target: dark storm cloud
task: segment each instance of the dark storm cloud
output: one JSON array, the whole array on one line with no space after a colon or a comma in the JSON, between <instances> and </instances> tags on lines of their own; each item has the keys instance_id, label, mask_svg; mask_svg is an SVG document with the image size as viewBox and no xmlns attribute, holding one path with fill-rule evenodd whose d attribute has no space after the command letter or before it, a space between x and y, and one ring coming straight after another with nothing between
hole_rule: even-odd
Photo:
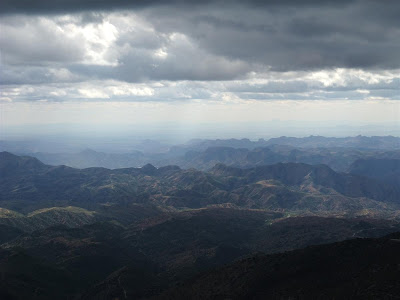
<instances>
[{"instance_id":1,"label":"dark storm cloud","mask_svg":"<svg viewBox=\"0 0 400 300\"><path fill-rule=\"evenodd\" d=\"M271 66L273 70L279 71L317 69L336 67L352 68L389 69L400 67L400 18L394 19L393 10L400 14L400 0L396 3L391 1L377 3L373 1L359 1L345 6L325 7L318 5L305 7L296 5L282 6L271 9L252 9L248 6L217 7L213 10L201 9L184 14L177 18L171 8L162 8L145 11L159 31L178 31L182 32L198 41L199 46L212 53L230 58Z\"/></svg>"},{"instance_id":2,"label":"dark storm cloud","mask_svg":"<svg viewBox=\"0 0 400 300\"><path fill-rule=\"evenodd\" d=\"M179 64L179 56L184 63L187 57L195 57L200 52L214 56L220 57L232 62L242 62L242 68L230 68L232 72L254 70L255 66L270 68L277 71L304 70L330 68L395 69L400 68L400 1L355 0L351 1L296 1L292 0L248 1L241 3L237 1L220 2L216 1L207 1L200 4L196 1L104 1L100 0L84 1L7 1L1 1L2 13L49 13L83 12L76 19L81 24L102 22L107 10L114 9L143 8L138 14L145 17L156 30L156 33L129 31L118 37L116 45L128 45L132 49L120 54L119 61L123 63L122 69L115 71L125 78L126 66L139 71L143 69L143 78L148 78L147 73L157 80L161 79L180 80L186 76L188 80L207 80L207 75L202 73L209 70L212 66L201 71L193 68L202 68L207 61L198 64L200 58L192 60L193 70L184 70L180 65L171 67L172 62ZM82 57L82 44L78 39L66 40L51 28L43 25L43 33L22 31L23 36L18 36L18 32L5 31L1 42L2 51L6 61L18 63L18 57L23 63L47 60L51 62L64 61L73 62ZM175 32L183 33L195 44L190 54L186 48L174 47L172 57L162 63L154 63L147 53L139 49L154 49L165 44L165 36ZM240 77L244 74L228 74L216 70L208 73L209 80L223 79ZM31 47L22 47L21 43L29 44ZM180 74L174 74L174 70L180 69ZM172 72L164 72L164 68L169 68ZM139 76L128 76L134 80Z\"/></svg>"},{"instance_id":3,"label":"dark storm cloud","mask_svg":"<svg viewBox=\"0 0 400 300\"><path fill-rule=\"evenodd\" d=\"M13 13L31 13L35 14L48 13L64 13L101 10L135 9L161 5L176 5L188 7L193 6L200 6L215 3L220 3L224 5L232 5L230 4L241 1L214 1L210 0L200 1L190 0L172 0L168 1L164 0L138 0L134 1L120 0L34 0L4 0L0 2L0 11L2 14ZM294 5L298 6L315 5L330 5L347 4L353 0L304 0L300 1L292 0L251 0L246 2L247 4L253 6L275 6Z\"/></svg>"}]
</instances>

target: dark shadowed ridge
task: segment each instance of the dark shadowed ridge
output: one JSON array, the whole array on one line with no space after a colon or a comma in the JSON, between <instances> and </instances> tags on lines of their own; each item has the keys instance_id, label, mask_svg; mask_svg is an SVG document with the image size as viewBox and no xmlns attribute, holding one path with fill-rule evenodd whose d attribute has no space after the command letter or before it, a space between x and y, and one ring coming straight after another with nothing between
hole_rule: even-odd
<instances>
[{"instance_id":1,"label":"dark shadowed ridge","mask_svg":"<svg viewBox=\"0 0 400 300\"><path fill-rule=\"evenodd\" d=\"M400 233L396 233L380 239L357 239L326 245L309 247L301 250L271 255L257 255L195 278L183 285L161 295L158 299L348 299L396 299L400 292L398 281L400 270L398 266L400 259L399 253L400 249Z\"/></svg>"},{"instance_id":2,"label":"dark shadowed ridge","mask_svg":"<svg viewBox=\"0 0 400 300\"><path fill-rule=\"evenodd\" d=\"M8 152L0 152L0 168L1 176L5 176L10 174L19 172L30 173L36 172L43 171L50 168L37 159L33 157L27 156L19 156L12 154Z\"/></svg>"},{"instance_id":3,"label":"dark shadowed ridge","mask_svg":"<svg viewBox=\"0 0 400 300\"><path fill-rule=\"evenodd\" d=\"M258 181L272 179L277 180L285 184L294 186L303 184L310 180L314 183L321 186L333 189L344 195L351 197L366 197L382 201L399 202L400 188L393 186L378 181L374 179L358 175L339 173L334 171L326 165L311 165L299 163L280 163L272 165L262 166L246 169L242 169L226 166L222 164L217 164L210 172L215 175L222 176L231 176L244 177L247 183L254 183Z\"/></svg>"},{"instance_id":4,"label":"dark shadowed ridge","mask_svg":"<svg viewBox=\"0 0 400 300\"><path fill-rule=\"evenodd\" d=\"M380 159L372 158L370 159L361 159L357 160L350 166L349 173L356 174L369 177L374 178L386 183L395 184L400 186L400 159Z\"/></svg>"}]
</instances>

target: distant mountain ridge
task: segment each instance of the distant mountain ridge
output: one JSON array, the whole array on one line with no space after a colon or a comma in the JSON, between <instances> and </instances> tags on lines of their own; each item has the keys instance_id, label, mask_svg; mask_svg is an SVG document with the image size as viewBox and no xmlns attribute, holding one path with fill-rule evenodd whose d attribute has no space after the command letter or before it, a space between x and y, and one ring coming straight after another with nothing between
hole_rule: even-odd
<instances>
[{"instance_id":1,"label":"distant mountain ridge","mask_svg":"<svg viewBox=\"0 0 400 300\"><path fill-rule=\"evenodd\" d=\"M373 136L369 137L360 135L353 137L334 137L314 136L312 135L308 137L289 137L283 136L275 138L271 138L267 140L261 139L257 141L251 141L248 139L229 139L225 140L221 139L213 140L194 140L188 143L200 150L204 150L210 147L222 147L243 148L252 149L260 147L264 147L274 145L282 145L305 148L316 148L323 147L327 148L332 147L360 148L369 149L400 149L400 137L388 136Z\"/></svg>"},{"instance_id":2,"label":"distant mountain ridge","mask_svg":"<svg viewBox=\"0 0 400 300\"><path fill-rule=\"evenodd\" d=\"M400 204L400 187L384 184L374 179L357 175L338 173L324 165L312 165L293 163L283 163L246 169L241 169L218 164L208 173L192 169L183 170L176 166L169 166L157 168L149 164L141 168L110 169L100 168L76 169L63 166L53 167L42 164L36 158L20 157L4 152L0 154L1 166L0 170L0 207L27 212L45 207L72 205L92 210L101 204L110 203L119 204L128 203L149 204L177 208L197 208L211 205L228 203L242 207L272 209L324 211L375 209L379 211L392 210Z\"/></svg>"},{"instance_id":3,"label":"distant mountain ridge","mask_svg":"<svg viewBox=\"0 0 400 300\"><path fill-rule=\"evenodd\" d=\"M388 136L373 136L369 137L360 135L353 137L345 137L339 138L331 137L315 136L303 137L305 138L287 137L272 138L267 142L270 144L289 145L295 147L311 148L322 147L348 147L353 148L376 149L400 149L400 137Z\"/></svg>"},{"instance_id":4,"label":"distant mountain ridge","mask_svg":"<svg viewBox=\"0 0 400 300\"><path fill-rule=\"evenodd\" d=\"M383 182L388 183L395 185L400 186L400 159L394 159L372 158L367 159L358 159L351 165L349 169L349 173L356 174L373 178L377 179Z\"/></svg>"},{"instance_id":5,"label":"distant mountain ridge","mask_svg":"<svg viewBox=\"0 0 400 300\"><path fill-rule=\"evenodd\" d=\"M273 145L264 147L251 149L243 148L236 148L224 146L211 146L203 150L194 148L182 149L170 149L170 151L165 153L144 153L137 151L123 154L117 153L103 153L88 149L78 153L29 153L28 155L35 157L49 165L65 165L76 168L103 167L113 169L118 168L139 167L149 163L159 167L170 165L177 165L183 168L194 168L205 171L211 168L217 163L223 163L229 165L245 168L281 162L292 162L312 164L326 164L337 171L347 171L353 162L359 159L368 159L372 158L387 159L400 159L400 150L392 150L392 151L350 148L295 148L291 146Z\"/></svg>"},{"instance_id":6,"label":"distant mountain ridge","mask_svg":"<svg viewBox=\"0 0 400 300\"><path fill-rule=\"evenodd\" d=\"M391 189L389 186L369 178L356 175L337 173L325 165L311 165L296 163L277 163L279 164L263 166L247 169L242 169L226 166L222 164L217 164L211 171L212 174L222 176L229 176L244 177L250 183L265 180L273 179L282 182L283 184L300 186L309 183L333 189L346 196L353 197L365 197L381 201L398 202L400 189L396 188ZM385 190L389 192L382 192Z\"/></svg>"},{"instance_id":7,"label":"distant mountain ridge","mask_svg":"<svg viewBox=\"0 0 400 300\"><path fill-rule=\"evenodd\" d=\"M203 170L207 170L213 167L216 163L222 163L233 166L245 168L250 168L256 166L275 164L281 162L289 163L288 162L312 164L325 164L337 171L347 171L350 166L355 160L360 159L378 158L387 159L400 159L400 151L360 151L356 149L348 148L296 148L289 146L272 145L264 148L257 148L250 150L243 148L236 149L229 147L210 147L203 151L190 151L186 153L184 157L176 160L170 160L184 168L193 167Z\"/></svg>"}]
</instances>

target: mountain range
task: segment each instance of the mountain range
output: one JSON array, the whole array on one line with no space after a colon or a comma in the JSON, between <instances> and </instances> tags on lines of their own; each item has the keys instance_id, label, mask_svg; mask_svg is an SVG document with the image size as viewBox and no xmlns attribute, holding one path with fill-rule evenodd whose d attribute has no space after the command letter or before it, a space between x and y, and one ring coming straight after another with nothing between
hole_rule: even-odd
<instances>
[{"instance_id":1,"label":"mountain range","mask_svg":"<svg viewBox=\"0 0 400 300\"><path fill-rule=\"evenodd\" d=\"M0 150L8 151L19 154L33 156L50 165L65 165L77 168L99 167L116 168L139 167L149 163L158 167L170 165L177 165L183 168L195 168L199 170L207 171L217 163L222 163L243 168L282 162L294 162L312 164L326 164L336 171L347 172L352 163L359 159L377 158L382 159L400 159L400 139L395 137L367 137L329 138L314 136L304 138L295 138L283 137L266 140L251 141L247 139L209 140L193 140L181 145L167 145L154 141L147 140L133 148L129 153L106 153L87 148L79 152L60 152L59 147L52 152L41 152L33 151L36 147L31 147L22 142L0 142Z\"/></svg>"},{"instance_id":2,"label":"mountain range","mask_svg":"<svg viewBox=\"0 0 400 300\"><path fill-rule=\"evenodd\" d=\"M393 212L400 204L400 187L368 177L346 173L337 173L325 165L311 165L295 163L282 163L245 169L236 168L218 164L207 173L193 169L183 170L176 166L169 166L157 168L149 164L139 168L110 169L98 168L76 169L64 166L48 166L31 157L20 157L3 151L0 155L0 171L2 175L0 179L0 205L4 208L26 213L46 207L63 206L71 205L93 210L101 205L148 204L174 209L206 207L210 205L234 205L239 207L277 210L281 211L330 212L362 213L371 209L380 212Z\"/></svg>"},{"instance_id":3,"label":"mountain range","mask_svg":"<svg viewBox=\"0 0 400 300\"><path fill-rule=\"evenodd\" d=\"M346 172L334 170L325 163L286 162L286 151L300 153L298 157L305 157L311 153L327 153L327 149L294 149L290 146L274 146L252 149L218 147L183 153L188 160L206 162L208 167L201 170L174 165L156 166L147 163L140 167L112 169L97 167L80 169L61 165L55 166L46 164L34 157L17 155L7 152L0 152L0 299L227 299L356 298L395 298L398 292L398 261L400 222L400 187L398 183L399 165L395 149L375 150L335 149L340 153L361 152L346 162ZM240 165L238 157L244 158L252 164Z\"/></svg>"}]
</instances>

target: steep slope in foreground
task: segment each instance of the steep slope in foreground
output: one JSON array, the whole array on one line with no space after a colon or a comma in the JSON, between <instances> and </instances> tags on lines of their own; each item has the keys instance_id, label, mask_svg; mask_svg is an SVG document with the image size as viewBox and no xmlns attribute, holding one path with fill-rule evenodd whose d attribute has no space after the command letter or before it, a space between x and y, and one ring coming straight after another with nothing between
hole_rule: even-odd
<instances>
[{"instance_id":1,"label":"steep slope in foreground","mask_svg":"<svg viewBox=\"0 0 400 300\"><path fill-rule=\"evenodd\" d=\"M154 218L127 229L122 235L127 243L154 262L159 265L162 272L157 275L158 281L150 282L138 286L138 278L142 273L128 266L114 273L99 283L89 288L84 294L83 299L105 299L105 295L111 295L115 298L124 299L140 299L139 295L155 295L163 289L174 286L200 273L226 264L261 251L265 253L273 253L302 248L312 245L330 243L358 237L379 237L400 230L400 224L385 220L300 217L273 220L273 216L261 211L242 211L227 209L202 209L195 211L174 214L167 218ZM164 285L159 281L164 278Z\"/></svg>"},{"instance_id":2,"label":"steep slope in foreground","mask_svg":"<svg viewBox=\"0 0 400 300\"><path fill-rule=\"evenodd\" d=\"M400 230L400 223L386 220L303 217L276 219L280 215L263 211L209 208L175 213L169 213L137 222L128 227L122 226L115 222L100 222L75 228L58 226L27 233L16 232L2 238L8 241L0 246L0 300L2 290L18 299L27 299L37 290L37 299L72 299L81 293L86 299L109 299L103 295L112 295L124 299L125 293L130 300L146 296L154 296L167 289L198 274L259 252L274 253L301 248L312 245L330 243L358 237L378 237Z\"/></svg>"},{"instance_id":3,"label":"steep slope in foreground","mask_svg":"<svg viewBox=\"0 0 400 300\"><path fill-rule=\"evenodd\" d=\"M400 294L400 286L399 282L400 274L400 232L380 239L356 239L332 244L310 247L303 249L279 254L254 256L198 277L181 286L162 294L158 299L397 299Z\"/></svg>"}]
</instances>

